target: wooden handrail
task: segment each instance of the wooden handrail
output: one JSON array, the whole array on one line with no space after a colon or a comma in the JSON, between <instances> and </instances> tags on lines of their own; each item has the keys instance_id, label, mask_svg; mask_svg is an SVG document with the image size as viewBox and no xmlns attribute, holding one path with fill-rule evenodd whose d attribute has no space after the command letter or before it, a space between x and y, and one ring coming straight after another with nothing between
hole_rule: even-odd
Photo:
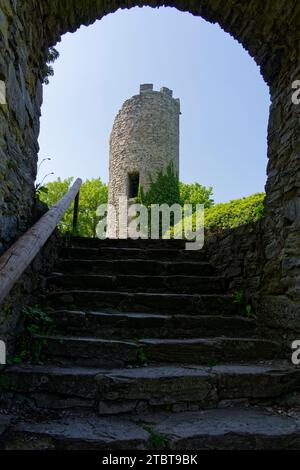
<instances>
[{"instance_id":1,"label":"wooden handrail","mask_svg":"<svg viewBox=\"0 0 300 470\"><path fill-rule=\"evenodd\" d=\"M67 194L45 214L41 218L38 222L16 241L0 258L0 306L12 288L30 264L52 234L68 208L79 193L82 182L82 179L77 179L72 186Z\"/></svg>"}]
</instances>

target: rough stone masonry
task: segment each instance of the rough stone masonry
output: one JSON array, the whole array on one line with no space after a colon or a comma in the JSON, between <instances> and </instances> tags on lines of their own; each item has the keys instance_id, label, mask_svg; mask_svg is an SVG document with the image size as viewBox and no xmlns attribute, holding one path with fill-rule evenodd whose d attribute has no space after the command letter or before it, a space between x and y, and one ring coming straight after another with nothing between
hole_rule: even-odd
<instances>
[{"instance_id":1,"label":"rough stone masonry","mask_svg":"<svg viewBox=\"0 0 300 470\"><path fill-rule=\"evenodd\" d=\"M165 170L171 161L175 172L179 175L179 132L180 100L173 98L173 91L163 86L160 91L153 91L153 84L142 84L140 88L140 93L127 100L117 115L114 123L110 139L109 184L109 203L115 207L117 215L119 198L125 196L129 201L136 196L140 185L145 192L148 188L150 176L154 177L161 170ZM112 214L108 214L108 236L112 236L114 225ZM119 228L117 223L117 235L119 232Z\"/></svg>"}]
</instances>

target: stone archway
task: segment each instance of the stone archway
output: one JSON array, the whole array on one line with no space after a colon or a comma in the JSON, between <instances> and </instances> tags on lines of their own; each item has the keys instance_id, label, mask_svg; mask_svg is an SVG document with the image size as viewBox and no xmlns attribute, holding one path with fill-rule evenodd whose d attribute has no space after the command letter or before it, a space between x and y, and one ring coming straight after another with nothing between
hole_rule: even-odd
<instances>
[{"instance_id":1,"label":"stone archway","mask_svg":"<svg viewBox=\"0 0 300 470\"><path fill-rule=\"evenodd\" d=\"M1 13L0 30L0 46L3 53L0 59L0 79L5 81L7 89L7 107L1 107L0 118L0 176L3 183L0 190L0 249L8 245L14 237L23 232L30 222L33 199L38 147L39 121L42 98L41 75L48 47L55 44L64 33L74 31L82 25L88 25L119 8L128 8L136 6L172 6L202 17L210 22L216 22L243 45L261 68L261 72L270 89L272 102L268 134L268 178L266 186L266 219L260 230L258 242L262 251L258 250L255 241L252 249L250 262L261 263L262 269L258 285L260 294L260 313L273 325L299 330L300 304L299 282L300 274L300 156L299 117L300 107L293 104L291 98L293 81L300 78L299 47L300 6L297 0L286 2L275 0L243 2L239 0L229 0L225 2L218 0L171 0L167 1L135 0L67 0L63 2L51 0L28 0L22 3L15 0L0 0ZM234 248L238 256L238 244Z\"/></svg>"}]
</instances>

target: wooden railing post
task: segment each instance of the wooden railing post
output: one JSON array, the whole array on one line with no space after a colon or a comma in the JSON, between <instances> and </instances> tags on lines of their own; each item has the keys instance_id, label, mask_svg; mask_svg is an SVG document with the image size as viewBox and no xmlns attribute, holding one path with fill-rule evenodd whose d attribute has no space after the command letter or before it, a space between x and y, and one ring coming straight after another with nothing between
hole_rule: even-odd
<instances>
[{"instance_id":1,"label":"wooden railing post","mask_svg":"<svg viewBox=\"0 0 300 470\"><path fill-rule=\"evenodd\" d=\"M73 230L76 231L78 224L79 205L80 193L80 191L79 191L75 198L74 203L73 221Z\"/></svg>"}]
</instances>

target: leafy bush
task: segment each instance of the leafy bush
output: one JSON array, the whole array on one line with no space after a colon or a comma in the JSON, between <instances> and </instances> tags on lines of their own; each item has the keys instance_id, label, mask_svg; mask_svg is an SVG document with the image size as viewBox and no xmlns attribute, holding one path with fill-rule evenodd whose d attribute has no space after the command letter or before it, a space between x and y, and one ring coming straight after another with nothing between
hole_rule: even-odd
<instances>
[{"instance_id":1,"label":"leafy bush","mask_svg":"<svg viewBox=\"0 0 300 470\"><path fill-rule=\"evenodd\" d=\"M265 193L258 193L245 198L233 200L227 203L219 203L205 211L205 228L208 230L215 230L213 229L222 230L228 228L233 228L256 221L263 217L264 213L264 209L263 202L265 198Z\"/></svg>"},{"instance_id":2,"label":"leafy bush","mask_svg":"<svg viewBox=\"0 0 300 470\"><path fill-rule=\"evenodd\" d=\"M30 307L25 307L22 312L24 317L24 330L17 340L16 356L9 360L8 364L18 364L24 362L22 361L36 363L42 359L43 349L47 344L47 340L42 336L49 335L55 331L55 327L53 319L37 305Z\"/></svg>"},{"instance_id":3,"label":"leafy bush","mask_svg":"<svg viewBox=\"0 0 300 470\"><path fill-rule=\"evenodd\" d=\"M205 187L196 182L191 184L179 182L178 174L174 172L173 162L170 162L167 168L166 172L160 171L157 173L156 178L150 177L150 182L148 191L145 193L142 187L140 187L138 201L150 209L152 204L166 204L170 206L174 204L180 204L182 207L186 204L192 204L193 208L193 212L196 212L196 204L203 204L205 208L211 207L214 203L212 197L213 191L212 187ZM171 229L170 233L172 238L174 235L173 225L174 223L174 218L171 213ZM151 219L151 215L149 212L149 219ZM162 231L159 236L163 236Z\"/></svg>"},{"instance_id":4,"label":"leafy bush","mask_svg":"<svg viewBox=\"0 0 300 470\"><path fill-rule=\"evenodd\" d=\"M149 179L149 188L146 194L141 186L139 193L139 201L149 208L153 204L165 204L172 205L176 202L182 206L185 204L192 204L195 211L196 207L196 204L204 204L205 208L211 207L214 203L212 197L213 191L212 187L205 187L196 182L192 184L180 182L177 174L174 170L173 163L170 162L165 173L161 169L153 179L152 175Z\"/></svg>"},{"instance_id":5,"label":"leafy bush","mask_svg":"<svg viewBox=\"0 0 300 470\"><path fill-rule=\"evenodd\" d=\"M139 188L139 193L138 200L148 208L153 204L167 204L170 206L176 203L180 203L179 183L179 179L177 174L174 170L173 164L174 163L170 162L165 172L161 169L154 178L150 174L149 181L149 188L147 192L144 192L143 186Z\"/></svg>"},{"instance_id":6,"label":"leafy bush","mask_svg":"<svg viewBox=\"0 0 300 470\"><path fill-rule=\"evenodd\" d=\"M233 200L229 202L217 204L205 210L204 215L205 231L209 233L217 233L228 228L235 228L241 225L252 223L257 221L264 216L264 205L265 193L259 193L240 199ZM196 214L193 214L193 228L195 231L195 224Z\"/></svg>"}]
</instances>

